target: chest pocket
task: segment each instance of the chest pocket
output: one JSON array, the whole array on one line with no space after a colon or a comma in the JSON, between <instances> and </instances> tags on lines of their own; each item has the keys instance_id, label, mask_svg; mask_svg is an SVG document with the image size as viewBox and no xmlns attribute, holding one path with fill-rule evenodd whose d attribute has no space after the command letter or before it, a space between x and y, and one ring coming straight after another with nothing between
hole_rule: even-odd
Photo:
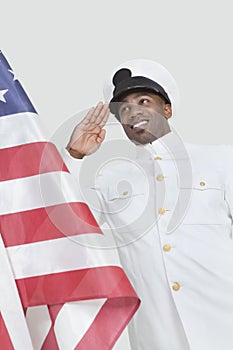
<instances>
[{"instance_id":1,"label":"chest pocket","mask_svg":"<svg viewBox=\"0 0 233 350\"><path fill-rule=\"evenodd\" d=\"M115 184L108 187L105 187L104 192L102 189L102 202L104 206L105 216L110 220L113 225L115 229L128 230L132 228L136 222L145 221L144 216L147 209L149 196L149 192L147 184L137 183L130 183L129 180L123 180L125 179L119 181Z\"/></svg>"},{"instance_id":2,"label":"chest pocket","mask_svg":"<svg viewBox=\"0 0 233 350\"><path fill-rule=\"evenodd\" d=\"M215 225L219 225L224 224L226 217L226 203L224 199L224 186L222 182L217 178L208 179L210 177L194 176L193 181L192 188L182 188L181 191L190 191L191 198L189 206L186 211L186 214L183 221L183 224L190 224Z\"/></svg>"}]
</instances>

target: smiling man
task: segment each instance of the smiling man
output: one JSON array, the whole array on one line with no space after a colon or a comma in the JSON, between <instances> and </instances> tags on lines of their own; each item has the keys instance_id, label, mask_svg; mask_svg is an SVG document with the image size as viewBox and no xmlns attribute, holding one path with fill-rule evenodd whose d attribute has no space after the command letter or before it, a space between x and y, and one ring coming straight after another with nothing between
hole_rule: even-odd
<instances>
[{"instance_id":1,"label":"smiling man","mask_svg":"<svg viewBox=\"0 0 233 350\"><path fill-rule=\"evenodd\" d=\"M170 132L170 128L167 119L172 116L171 102L167 94L161 86L155 82L145 77L131 77L131 70L122 68L116 72L113 78L113 84L115 85L114 94L110 104L111 110L116 116L121 123L128 138L136 144L142 145L150 143Z\"/></svg>"},{"instance_id":2,"label":"smiling man","mask_svg":"<svg viewBox=\"0 0 233 350\"><path fill-rule=\"evenodd\" d=\"M139 145L143 145L152 142L168 133L170 129L167 119L172 116L170 103L166 102L158 95L151 92L139 91L135 93L130 93L125 97L123 97L117 114L126 134L130 140Z\"/></svg>"},{"instance_id":3,"label":"smiling man","mask_svg":"<svg viewBox=\"0 0 233 350\"><path fill-rule=\"evenodd\" d=\"M133 350L231 350L233 342L233 251L232 228L233 206L233 147L184 144L178 135L171 127L169 120L175 115L179 97L178 90L174 79L166 69L155 62L144 60L131 60L114 69L104 88L104 93L109 105L101 103L89 111L87 115L75 128L67 147L68 153L67 162L76 177L81 166L80 159L97 151L104 139L106 133L103 128L107 121L110 109L121 124L128 138L135 145L136 153L135 160L121 158L99 164L100 168L95 175L95 190L100 200L104 217L112 229L122 263L141 300L141 305L130 326L130 341Z\"/></svg>"}]
</instances>

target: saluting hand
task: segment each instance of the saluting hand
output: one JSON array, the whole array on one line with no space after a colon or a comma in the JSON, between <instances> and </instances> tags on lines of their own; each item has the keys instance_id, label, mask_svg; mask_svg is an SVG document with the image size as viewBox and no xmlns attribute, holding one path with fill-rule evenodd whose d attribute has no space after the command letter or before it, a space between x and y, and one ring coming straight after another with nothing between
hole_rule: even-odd
<instances>
[{"instance_id":1,"label":"saluting hand","mask_svg":"<svg viewBox=\"0 0 233 350\"><path fill-rule=\"evenodd\" d=\"M99 148L105 137L106 132L103 128L109 116L110 112L109 107L107 103L99 102L95 107L91 108L85 117L75 128L71 136L67 149L72 156L80 159L95 152Z\"/></svg>"}]
</instances>

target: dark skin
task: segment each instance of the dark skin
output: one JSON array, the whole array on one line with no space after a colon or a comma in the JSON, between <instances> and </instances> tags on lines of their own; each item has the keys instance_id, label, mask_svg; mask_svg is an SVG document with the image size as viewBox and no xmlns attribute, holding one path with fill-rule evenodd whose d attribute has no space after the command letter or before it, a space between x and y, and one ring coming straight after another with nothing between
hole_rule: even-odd
<instances>
[{"instance_id":1,"label":"dark skin","mask_svg":"<svg viewBox=\"0 0 233 350\"><path fill-rule=\"evenodd\" d=\"M140 144L145 145L161 137L170 132L170 128L167 120L172 116L172 112L171 105L167 103L158 95L152 92L140 91L136 91L125 95L119 105L118 114L120 118L120 121L128 138L136 144ZM96 107L91 109L84 118L75 128L72 134L67 148L71 156L80 159L87 155L94 153L99 148L103 141L105 136L105 131L103 128L106 123L110 113L108 105L101 102L96 105Z\"/></svg>"},{"instance_id":2,"label":"dark skin","mask_svg":"<svg viewBox=\"0 0 233 350\"><path fill-rule=\"evenodd\" d=\"M123 99L118 110L120 121L128 138L136 144L142 144L142 145L150 143L170 132L168 121L172 114L171 105L166 103L159 95L150 92L138 91L126 95Z\"/></svg>"}]
</instances>

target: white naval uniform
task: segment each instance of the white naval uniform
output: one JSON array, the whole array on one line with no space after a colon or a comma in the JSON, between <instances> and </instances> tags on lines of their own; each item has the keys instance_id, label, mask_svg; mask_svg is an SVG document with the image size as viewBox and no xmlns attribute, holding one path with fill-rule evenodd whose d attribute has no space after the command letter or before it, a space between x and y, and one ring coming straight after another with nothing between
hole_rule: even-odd
<instances>
[{"instance_id":1,"label":"white naval uniform","mask_svg":"<svg viewBox=\"0 0 233 350\"><path fill-rule=\"evenodd\" d=\"M137 147L137 159L133 162L122 160L110 162L98 172L95 187L100 197L106 219L113 230L122 264L141 301L141 305L130 325L130 334L132 350L233 350L233 251L232 228L233 204L233 146L214 146L186 144L191 166L180 148L176 146L176 136L171 132L150 145ZM178 224L174 220L174 208L176 208L176 217L186 214ZM173 150L173 156L164 144L164 140ZM184 198L191 198L183 208ZM76 160L67 159L70 164ZM190 168L192 177L188 176ZM182 172L177 171L180 165ZM178 200L180 193L183 197Z\"/></svg>"}]
</instances>

